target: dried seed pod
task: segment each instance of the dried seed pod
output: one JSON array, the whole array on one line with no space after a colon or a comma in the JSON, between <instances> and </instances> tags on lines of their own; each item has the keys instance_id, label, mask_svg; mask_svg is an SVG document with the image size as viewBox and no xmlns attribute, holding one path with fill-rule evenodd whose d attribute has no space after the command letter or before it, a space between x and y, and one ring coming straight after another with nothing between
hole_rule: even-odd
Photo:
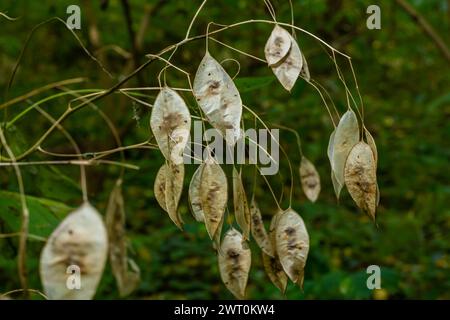
<instances>
[{"instance_id":1,"label":"dried seed pod","mask_svg":"<svg viewBox=\"0 0 450 320\"><path fill-rule=\"evenodd\" d=\"M254 238L259 246L265 254L271 257L274 257L274 250L271 242L264 226L260 210L255 200L252 198L250 207L251 217L251 229L253 238Z\"/></svg>"},{"instance_id":2,"label":"dried seed pod","mask_svg":"<svg viewBox=\"0 0 450 320\"><path fill-rule=\"evenodd\" d=\"M201 198L200 193L200 188L201 176L204 165L205 164L201 164L197 169L194 174L191 180L189 187L189 201L192 213L196 221L204 222L204 214L202 208Z\"/></svg>"},{"instance_id":3,"label":"dried seed pod","mask_svg":"<svg viewBox=\"0 0 450 320\"><path fill-rule=\"evenodd\" d=\"M163 210L167 212L166 202L165 197L166 182L167 174L167 165L165 164L160 167L160 168L156 176L154 183L154 194L157 201Z\"/></svg>"},{"instance_id":4,"label":"dried seed pod","mask_svg":"<svg viewBox=\"0 0 450 320\"><path fill-rule=\"evenodd\" d=\"M229 145L233 146L241 135L240 124L242 112L242 103L240 95L234 83L231 78L217 61L207 52L201 62L194 79L193 92L199 105L205 114L211 125L221 133Z\"/></svg>"},{"instance_id":5,"label":"dried seed pod","mask_svg":"<svg viewBox=\"0 0 450 320\"><path fill-rule=\"evenodd\" d=\"M166 171L167 179L166 177L165 198L167 211L169 216L174 223L182 230L183 221L178 210L178 206L179 202L182 192L184 177L184 165L180 164L168 163Z\"/></svg>"},{"instance_id":6,"label":"dried seed pod","mask_svg":"<svg viewBox=\"0 0 450 320\"><path fill-rule=\"evenodd\" d=\"M307 61L303 53L302 54L302 58L303 64L302 69L300 75L303 78L308 82L309 82L311 78L309 69Z\"/></svg>"},{"instance_id":7,"label":"dried seed pod","mask_svg":"<svg viewBox=\"0 0 450 320\"><path fill-rule=\"evenodd\" d=\"M269 256L263 250L262 255L264 268L269 278L274 285L284 294L287 286L288 278L284 271L282 266L277 255L273 257Z\"/></svg>"},{"instance_id":8,"label":"dried seed pod","mask_svg":"<svg viewBox=\"0 0 450 320\"><path fill-rule=\"evenodd\" d=\"M183 222L178 211L178 204L181 196L184 177L184 165L182 164L177 165L173 163L165 164L158 170L154 185L154 194L161 208L167 212L171 220L181 229Z\"/></svg>"},{"instance_id":9,"label":"dried seed pod","mask_svg":"<svg viewBox=\"0 0 450 320\"><path fill-rule=\"evenodd\" d=\"M266 43L264 51L266 60L269 66L272 66L278 63L284 58L285 58L289 51L291 47L291 36L288 31L276 24L269 38Z\"/></svg>"},{"instance_id":10,"label":"dried seed pod","mask_svg":"<svg viewBox=\"0 0 450 320\"><path fill-rule=\"evenodd\" d=\"M304 271L309 249L309 236L305 225L302 218L293 209L288 209L280 215L276 229L276 250L284 270L292 281L302 287L303 285Z\"/></svg>"},{"instance_id":11,"label":"dried seed pod","mask_svg":"<svg viewBox=\"0 0 450 320\"><path fill-rule=\"evenodd\" d=\"M321 187L320 182L320 177L313 163L303 156L301 162L299 171L300 173L302 188L304 192L308 199L312 202L316 201L320 192Z\"/></svg>"},{"instance_id":12,"label":"dried seed pod","mask_svg":"<svg viewBox=\"0 0 450 320\"><path fill-rule=\"evenodd\" d=\"M348 110L342 117L335 131L332 152L331 151L332 160L331 165L334 172L335 178L340 188L338 194L339 195L340 190L344 184L344 172L345 162L350 151L353 147L359 140L359 130L358 121L356 115L352 110Z\"/></svg>"},{"instance_id":13,"label":"dried seed pod","mask_svg":"<svg viewBox=\"0 0 450 320\"><path fill-rule=\"evenodd\" d=\"M377 196L376 169L373 153L369 145L363 142L358 142L352 149L347 159L345 167L345 182L351 196L357 205L367 213L375 220Z\"/></svg>"},{"instance_id":14,"label":"dried seed pod","mask_svg":"<svg viewBox=\"0 0 450 320\"><path fill-rule=\"evenodd\" d=\"M160 149L166 159L177 164L182 163L182 155L188 140L190 131L191 120L189 111L184 101L177 92L165 86L158 95L153 106L150 121L150 126Z\"/></svg>"},{"instance_id":15,"label":"dried seed pod","mask_svg":"<svg viewBox=\"0 0 450 320\"><path fill-rule=\"evenodd\" d=\"M219 268L222 280L229 291L238 299L244 299L245 295L245 291L247 284L248 276L251 264L251 251L246 242L243 238L241 233L235 229L231 228L225 235L218 253L218 258Z\"/></svg>"},{"instance_id":16,"label":"dried seed pod","mask_svg":"<svg viewBox=\"0 0 450 320\"><path fill-rule=\"evenodd\" d=\"M40 272L45 294L51 299L79 299L83 300L92 299L95 293L103 272L107 256L108 242L106 230L101 217L97 211L89 203L85 203L67 216L53 232L49 238L41 254L40 261ZM76 290L78 284L82 286Z\"/></svg>"},{"instance_id":17,"label":"dried seed pod","mask_svg":"<svg viewBox=\"0 0 450 320\"><path fill-rule=\"evenodd\" d=\"M233 183L233 199L236 221L240 227L243 233L244 238L248 241L250 234L250 228L251 224L250 211L248 205L247 199L243 185L240 172L239 174L234 166L232 171Z\"/></svg>"},{"instance_id":18,"label":"dried seed pod","mask_svg":"<svg viewBox=\"0 0 450 320\"><path fill-rule=\"evenodd\" d=\"M109 254L112 270L118 286L120 296L123 297L129 295L138 286L140 279L140 271L137 265L132 260L128 258L127 251L127 240L125 234L125 211L121 185L122 185L122 181L118 180L115 185L113 190L110 195L106 212L106 224L109 242Z\"/></svg>"},{"instance_id":19,"label":"dried seed pod","mask_svg":"<svg viewBox=\"0 0 450 320\"><path fill-rule=\"evenodd\" d=\"M227 180L225 174L219 164L206 162L205 163L201 176L200 189L201 202L205 219L205 223L207 231L211 239L213 240L223 217L227 202L228 195L227 186Z\"/></svg>"},{"instance_id":20,"label":"dried seed pod","mask_svg":"<svg viewBox=\"0 0 450 320\"><path fill-rule=\"evenodd\" d=\"M288 53L285 58L275 65L272 65L271 67L275 75L280 82L286 90L290 92L294 85L302 69L303 65L303 61L302 54L298 45L296 41L295 41L290 34L289 36L291 39L291 47Z\"/></svg>"}]
</instances>

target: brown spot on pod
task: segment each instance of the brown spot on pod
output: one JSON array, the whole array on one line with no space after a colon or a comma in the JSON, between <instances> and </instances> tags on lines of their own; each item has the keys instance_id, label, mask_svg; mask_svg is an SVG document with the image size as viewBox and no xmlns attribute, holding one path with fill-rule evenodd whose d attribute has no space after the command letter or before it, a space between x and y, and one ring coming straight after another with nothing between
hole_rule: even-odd
<instances>
[{"instance_id":1,"label":"brown spot on pod","mask_svg":"<svg viewBox=\"0 0 450 320\"><path fill-rule=\"evenodd\" d=\"M41 254L40 263L40 272L45 294L51 299L91 299L94 295L102 275L106 260L108 243L107 235L105 227L101 217L97 211L88 203L84 203L81 207L69 214L54 231L49 238ZM68 267L78 268L82 278L82 287L78 290L72 290L67 287Z\"/></svg>"},{"instance_id":2,"label":"brown spot on pod","mask_svg":"<svg viewBox=\"0 0 450 320\"><path fill-rule=\"evenodd\" d=\"M178 93L168 87L164 87L158 95L153 106L150 118L150 125L158 146L167 161L178 161L181 156L182 153L187 143L190 131L191 119L189 111L186 104Z\"/></svg>"},{"instance_id":3,"label":"brown spot on pod","mask_svg":"<svg viewBox=\"0 0 450 320\"><path fill-rule=\"evenodd\" d=\"M372 219L375 219L376 208L377 204L377 197L376 164L373 152L369 145L363 142L359 142L353 147L348 156L345 166L345 183L350 194L357 205L363 210L370 215Z\"/></svg>"},{"instance_id":4,"label":"brown spot on pod","mask_svg":"<svg viewBox=\"0 0 450 320\"><path fill-rule=\"evenodd\" d=\"M248 205L247 199L241 177L241 173L240 175L234 166L232 171L233 179L233 201L236 220L241 229L244 237L247 241L249 239L251 223L250 212Z\"/></svg>"},{"instance_id":5,"label":"brown spot on pod","mask_svg":"<svg viewBox=\"0 0 450 320\"><path fill-rule=\"evenodd\" d=\"M234 146L237 140L240 136L240 126L242 111L242 102L238 91L233 81L220 64L207 52L206 53L196 73L193 86L193 92L201 109L202 109L211 125L221 133L229 145ZM230 130L231 134L227 134L227 130Z\"/></svg>"},{"instance_id":6,"label":"brown spot on pod","mask_svg":"<svg viewBox=\"0 0 450 320\"><path fill-rule=\"evenodd\" d=\"M279 216L275 232L276 234L276 251L279 257L281 265L286 273L293 282L302 286L303 282L304 268L306 264L309 248L309 236L302 218L292 209L288 209Z\"/></svg>"},{"instance_id":7,"label":"brown spot on pod","mask_svg":"<svg viewBox=\"0 0 450 320\"><path fill-rule=\"evenodd\" d=\"M286 57L288 53L291 48L291 37L288 31L276 24L273 30L266 43L264 50L266 59L269 66L272 66L279 63L282 59Z\"/></svg>"},{"instance_id":8,"label":"brown spot on pod","mask_svg":"<svg viewBox=\"0 0 450 320\"><path fill-rule=\"evenodd\" d=\"M245 296L245 292L247 284L248 276L251 264L251 253L249 248L242 236L242 234L233 228L227 231L221 244L220 249L218 252L218 259L219 269L222 279L228 290L237 298L242 300Z\"/></svg>"}]
</instances>

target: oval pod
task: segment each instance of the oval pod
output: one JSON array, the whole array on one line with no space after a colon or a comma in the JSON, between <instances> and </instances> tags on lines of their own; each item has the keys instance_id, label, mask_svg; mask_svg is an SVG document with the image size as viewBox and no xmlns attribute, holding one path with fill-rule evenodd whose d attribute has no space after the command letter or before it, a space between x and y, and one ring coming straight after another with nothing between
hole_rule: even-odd
<instances>
[{"instance_id":1,"label":"oval pod","mask_svg":"<svg viewBox=\"0 0 450 320\"><path fill-rule=\"evenodd\" d=\"M321 187L320 182L320 177L313 163L303 156L301 162L299 171L301 179L302 188L307 198L312 202L316 201L320 192Z\"/></svg>"},{"instance_id":2,"label":"oval pod","mask_svg":"<svg viewBox=\"0 0 450 320\"><path fill-rule=\"evenodd\" d=\"M291 41L291 37L288 31L278 25L275 25L274 29L273 29L269 38L266 43L264 51L266 60L269 66L272 66L278 63L284 58L285 58L289 51L291 47L292 42Z\"/></svg>"},{"instance_id":3,"label":"oval pod","mask_svg":"<svg viewBox=\"0 0 450 320\"><path fill-rule=\"evenodd\" d=\"M41 254L40 261L40 273L45 293L49 299L72 299L81 300L92 299L95 293L103 272L107 255L108 240L105 226L99 213L87 202L67 216L53 232L49 238Z\"/></svg>"},{"instance_id":4,"label":"oval pod","mask_svg":"<svg viewBox=\"0 0 450 320\"><path fill-rule=\"evenodd\" d=\"M214 128L220 132L225 139L228 145L233 146L241 135L240 125L242 112L242 102L239 92L230 76L226 72L220 64L207 52L206 53L199 66L195 76L193 87L193 92L198 104L205 114L208 120Z\"/></svg>"},{"instance_id":5,"label":"oval pod","mask_svg":"<svg viewBox=\"0 0 450 320\"><path fill-rule=\"evenodd\" d=\"M182 163L182 155L189 137L191 120L189 111L184 101L178 93L168 87L164 87L159 93L153 106L150 118L150 126L160 149L166 159L177 164Z\"/></svg>"},{"instance_id":6,"label":"oval pod","mask_svg":"<svg viewBox=\"0 0 450 320\"><path fill-rule=\"evenodd\" d=\"M248 276L251 264L251 252L247 244L244 240L241 233L232 227L225 235L222 241L218 255L219 268L222 280L229 291L238 299L244 299L245 295L245 291L247 284Z\"/></svg>"},{"instance_id":7,"label":"oval pod","mask_svg":"<svg viewBox=\"0 0 450 320\"><path fill-rule=\"evenodd\" d=\"M276 228L276 250L284 270L292 281L302 287L304 278L304 271L309 249L309 236L303 220L298 213L291 209L289 209L282 213L278 220Z\"/></svg>"},{"instance_id":8,"label":"oval pod","mask_svg":"<svg viewBox=\"0 0 450 320\"><path fill-rule=\"evenodd\" d=\"M205 220L205 225L208 233L211 239L214 239L223 217L227 202L228 196L227 181L226 176L219 164L215 163L209 163L209 161L205 163L201 176L200 189L201 202Z\"/></svg>"},{"instance_id":9,"label":"oval pod","mask_svg":"<svg viewBox=\"0 0 450 320\"><path fill-rule=\"evenodd\" d=\"M348 110L341 118L337 127L335 131L333 142L332 155L332 160L331 165L334 172L335 178L338 183L339 187L338 196L341 189L344 184L344 169L346 160L348 155L353 147L359 140L359 128L358 121L356 115L353 110Z\"/></svg>"},{"instance_id":10,"label":"oval pod","mask_svg":"<svg viewBox=\"0 0 450 320\"><path fill-rule=\"evenodd\" d=\"M376 170L375 160L372 150L369 145L363 142L359 142L352 149L347 159L345 167L345 182L348 190L351 196L357 205L371 216L375 221L375 216L377 201L377 193Z\"/></svg>"},{"instance_id":11,"label":"oval pod","mask_svg":"<svg viewBox=\"0 0 450 320\"><path fill-rule=\"evenodd\" d=\"M289 52L286 57L276 64L271 66L272 70L279 81L283 86L286 90L290 92L293 87L303 68L303 57L299 47L296 41L289 35L292 44Z\"/></svg>"}]
</instances>

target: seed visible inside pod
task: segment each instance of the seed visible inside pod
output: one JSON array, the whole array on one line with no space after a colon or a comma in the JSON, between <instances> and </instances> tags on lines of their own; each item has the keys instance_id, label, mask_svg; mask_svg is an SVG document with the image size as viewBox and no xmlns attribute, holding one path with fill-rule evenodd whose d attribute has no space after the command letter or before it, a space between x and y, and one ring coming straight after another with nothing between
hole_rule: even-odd
<instances>
[{"instance_id":1,"label":"seed visible inside pod","mask_svg":"<svg viewBox=\"0 0 450 320\"><path fill-rule=\"evenodd\" d=\"M248 276L251 264L251 252L241 233L235 229L231 228L225 235L218 253L218 258L219 268L222 280L229 291L238 299L244 299L245 295L245 291L247 284Z\"/></svg>"},{"instance_id":2,"label":"seed visible inside pod","mask_svg":"<svg viewBox=\"0 0 450 320\"><path fill-rule=\"evenodd\" d=\"M351 196L357 205L375 220L376 207L377 203L377 194L376 171L375 161L372 150L369 145L363 142L359 142L352 149L347 159L345 167L345 182Z\"/></svg>"},{"instance_id":3,"label":"seed visible inside pod","mask_svg":"<svg viewBox=\"0 0 450 320\"><path fill-rule=\"evenodd\" d=\"M305 225L302 218L293 209L288 209L280 215L276 228L276 250L284 270L292 281L303 288L304 272L309 249L309 236Z\"/></svg>"},{"instance_id":4,"label":"seed visible inside pod","mask_svg":"<svg viewBox=\"0 0 450 320\"><path fill-rule=\"evenodd\" d=\"M108 244L106 229L99 213L87 202L68 215L52 233L43 249L40 259L40 273L45 293L49 299L56 300L64 299L73 300L83 300L92 299L95 293L103 272L107 256ZM79 280L80 289L75 290L71 289L73 284L68 285L72 279L70 273L76 272L82 278L74 279L75 282Z\"/></svg>"}]
</instances>

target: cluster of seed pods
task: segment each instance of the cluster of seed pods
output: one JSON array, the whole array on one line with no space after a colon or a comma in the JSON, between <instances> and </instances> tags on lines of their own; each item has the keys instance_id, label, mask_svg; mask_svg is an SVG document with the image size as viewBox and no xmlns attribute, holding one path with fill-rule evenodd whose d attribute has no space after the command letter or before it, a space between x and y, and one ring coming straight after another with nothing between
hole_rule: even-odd
<instances>
[{"instance_id":1,"label":"cluster of seed pods","mask_svg":"<svg viewBox=\"0 0 450 320\"><path fill-rule=\"evenodd\" d=\"M249 204L242 179L242 173L233 166L232 177L233 209L238 228L230 227L221 237L228 200L228 183L226 173L211 156L196 169L189 186L189 204L195 220L204 224L217 252L220 274L225 285L234 296L241 299L246 297L246 290L252 255L248 243L252 237L261 249L264 268L269 278L283 293L289 280L302 287L304 280L304 272L309 250L309 236L304 222L300 215L291 208L274 213L267 233L261 213L254 196ZM41 275L46 295L52 299L90 299L94 295L103 271L109 249L110 262L122 296L129 293L139 284L139 268L127 257L124 233L124 210L120 180L110 196L105 226L99 214L90 204L86 203L66 217L50 237L41 255ZM165 161L157 173L154 183L154 193L158 203L178 228L182 229L184 223L178 209L179 202L183 191L184 175L183 153L190 135L191 117L188 107L180 95L174 90L166 86L161 89L154 103L150 119L150 127ZM331 134L328 152L332 170L331 176L337 198L345 184L356 204L374 218L379 199L379 193L376 178L377 153L375 143L367 128L360 131L356 115L350 108L342 117L335 131ZM232 79L207 50L198 68L193 82L193 95L206 120L222 134L228 146L233 147L241 136L242 101L238 90ZM293 36L279 25L275 25L264 49L267 63L283 87L289 92L299 77L310 82L310 73L305 57ZM320 177L315 167L306 157L302 156L299 171L302 189L309 200L315 203L320 192ZM71 265L79 266L83 277L83 287L79 290L69 290L66 283L67 267Z\"/></svg>"}]
</instances>

